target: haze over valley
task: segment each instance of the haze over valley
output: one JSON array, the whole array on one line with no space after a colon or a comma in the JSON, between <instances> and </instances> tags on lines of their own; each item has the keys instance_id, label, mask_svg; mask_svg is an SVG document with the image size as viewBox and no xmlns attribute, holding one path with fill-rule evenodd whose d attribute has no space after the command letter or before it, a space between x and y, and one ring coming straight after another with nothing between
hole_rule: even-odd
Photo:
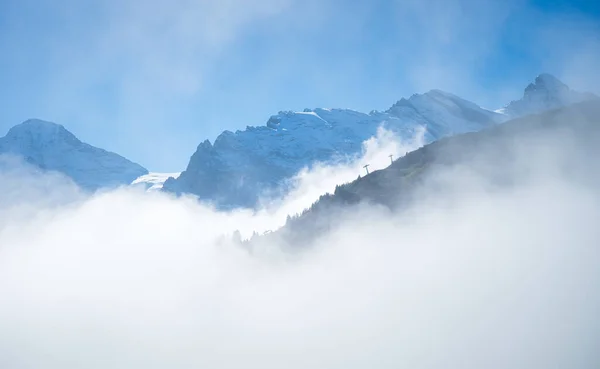
<instances>
[{"instance_id":1,"label":"haze over valley","mask_svg":"<svg viewBox=\"0 0 600 369\"><path fill-rule=\"evenodd\" d=\"M448 369L563 368L589 369L600 367L600 228L600 99L597 79L599 12L592 5L522 1L376 1L360 5L336 1L267 0L250 5L240 1L181 1L146 4L136 0L99 2L89 9L39 0L29 8L20 3L0 4L0 47L9 52L0 71L0 90L6 104L0 125L6 132L0 146L0 369L340 368Z\"/></svg>"}]
</instances>

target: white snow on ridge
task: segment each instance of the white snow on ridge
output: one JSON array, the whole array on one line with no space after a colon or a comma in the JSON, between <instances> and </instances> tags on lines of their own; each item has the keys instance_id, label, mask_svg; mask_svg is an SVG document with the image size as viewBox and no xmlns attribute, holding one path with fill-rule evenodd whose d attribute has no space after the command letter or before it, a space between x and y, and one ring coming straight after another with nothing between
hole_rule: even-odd
<instances>
[{"instance_id":1,"label":"white snow on ridge","mask_svg":"<svg viewBox=\"0 0 600 369\"><path fill-rule=\"evenodd\" d=\"M185 171L169 173L148 172L145 168L118 155L82 142L61 125L34 119L29 120L14 127L0 141L0 154L15 155L43 171L56 171L68 176L81 188L94 191L101 188L112 188L125 185L139 186L149 191L164 191L193 194L218 206L229 207L252 207L265 196L278 196L286 193L288 180L301 171L316 164L326 165L347 163L363 153L363 143L376 136L380 126L404 142L422 134L424 144L449 136L480 130L510 119L541 112L596 98L593 94L574 91L550 74L541 74L525 90L522 98L511 102L502 108L492 111L447 92L435 90L401 99L385 111L372 111L368 114L348 109L330 108L305 109L301 112L281 111L261 126L247 126L246 130L224 131L212 144L207 140L199 144Z\"/></svg>"},{"instance_id":2,"label":"white snow on ridge","mask_svg":"<svg viewBox=\"0 0 600 369\"><path fill-rule=\"evenodd\" d=\"M0 154L16 155L27 162L45 171L56 171L69 177L83 189L95 191L100 188L116 187L129 184L132 180L148 172L145 168L117 154L90 145L81 141L61 125L36 119L31 119L11 128L5 137L0 138Z\"/></svg>"},{"instance_id":3,"label":"white snow on ridge","mask_svg":"<svg viewBox=\"0 0 600 369\"><path fill-rule=\"evenodd\" d=\"M134 180L131 184L133 186L144 186L147 191L157 191L162 189L164 183L169 177L178 178L181 172L171 173L165 173L152 172L141 176Z\"/></svg>"},{"instance_id":4,"label":"white snow on ridge","mask_svg":"<svg viewBox=\"0 0 600 369\"><path fill-rule=\"evenodd\" d=\"M549 74L541 74L525 90L523 98L495 111L483 108L474 103L447 92L435 90L401 99L385 112L373 111L368 114L346 109L305 109L301 112L282 111L270 118L264 126L248 126L246 130L233 132L225 131L211 144L208 140L201 143L191 158L187 168L178 179L170 179L165 182L163 189L177 193L190 193L225 207L253 207L264 192L276 193L284 187L285 180L291 178L304 168L310 168L314 163L331 164L361 154L362 143L375 136L380 126L392 132L401 140L409 140L414 137L416 132L424 132L424 144L441 138L463 133L477 131L514 118L572 104L596 96L571 90L559 80Z\"/></svg>"},{"instance_id":5,"label":"white snow on ridge","mask_svg":"<svg viewBox=\"0 0 600 369\"><path fill-rule=\"evenodd\" d=\"M166 181L163 189L177 193L191 193L225 207L253 207L264 192L280 194L279 190L286 191L283 183L304 168L309 168L315 163L334 163L340 160L347 160L361 154L364 142L375 136L380 126L392 132L400 139L410 140L425 129L425 143L450 135L479 130L503 121L504 116L481 108L473 103L446 92L434 90L421 95L414 95L408 99L402 99L386 112L372 112L368 114L348 109L306 109L302 112L283 111L269 119L265 126L249 127L243 131L225 131L212 143L205 141L199 145L186 169L179 178Z\"/></svg>"}]
</instances>

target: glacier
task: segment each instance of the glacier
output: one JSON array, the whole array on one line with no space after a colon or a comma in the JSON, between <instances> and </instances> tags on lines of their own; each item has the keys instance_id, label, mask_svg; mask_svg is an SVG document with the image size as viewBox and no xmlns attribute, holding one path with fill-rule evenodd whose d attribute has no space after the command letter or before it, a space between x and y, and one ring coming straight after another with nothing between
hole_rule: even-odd
<instances>
[{"instance_id":1,"label":"glacier","mask_svg":"<svg viewBox=\"0 0 600 369\"><path fill-rule=\"evenodd\" d=\"M92 191L124 185L128 185L137 178L148 173L147 169L117 154L90 145L81 141L63 126L58 124L37 119L30 119L11 128L4 138L0 138L0 155L16 156L42 170L58 172L70 177L78 186L85 190Z\"/></svg>"}]
</instances>

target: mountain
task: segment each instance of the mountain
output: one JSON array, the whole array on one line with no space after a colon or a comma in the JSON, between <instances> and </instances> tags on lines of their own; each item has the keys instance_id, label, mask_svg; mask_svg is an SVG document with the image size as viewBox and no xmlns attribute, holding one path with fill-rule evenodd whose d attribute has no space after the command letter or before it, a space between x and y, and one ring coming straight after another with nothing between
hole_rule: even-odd
<instances>
[{"instance_id":1,"label":"mountain","mask_svg":"<svg viewBox=\"0 0 600 369\"><path fill-rule=\"evenodd\" d=\"M36 119L31 119L11 128L5 137L0 138L0 154L13 154L24 158L27 162L45 170L61 172L70 178L82 188L88 190L94 190L105 187L112 187L122 185L129 185L132 181L148 172L145 168L118 155L82 142L61 125Z\"/></svg>"},{"instance_id":2,"label":"mountain","mask_svg":"<svg viewBox=\"0 0 600 369\"><path fill-rule=\"evenodd\" d=\"M423 94L415 94L407 99L403 98L385 112L372 111L368 114L346 109L306 109L302 112L282 112L270 118L263 127L248 127L243 131L224 131L212 144L207 140L201 143L191 158L186 170L177 178L170 178L165 181L163 190L176 193L189 193L211 202L220 208L255 207L261 197L273 197L285 193L289 186L289 179L305 167L309 168L317 162L330 163L350 160L360 154L362 149L361 143L374 136L380 126L392 131L401 139L410 139L420 131L424 131L424 143L429 143L445 137L468 132L474 132L514 118L541 112L596 98L593 94L574 91L550 74L541 74L525 90L523 98L510 103L502 109L490 111L452 94L438 90L432 90Z\"/></svg>"},{"instance_id":3,"label":"mountain","mask_svg":"<svg viewBox=\"0 0 600 369\"><path fill-rule=\"evenodd\" d=\"M594 94L590 93L574 91L565 84L552 75L545 73L536 77L535 81L526 87L522 98L511 102L503 108L496 111L504 114L512 118L539 113L546 111L597 98Z\"/></svg>"},{"instance_id":4,"label":"mountain","mask_svg":"<svg viewBox=\"0 0 600 369\"><path fill-rule=\"evenodd\" d=\"M378 128L382 126L404 139L410 139L423 129L425 142L431 142L446 136L483 129L506 119L504 115L489 111L447 92L433 90L423 94L416 94L407 99L402 99L385 112L374 111L368 114L346 109L306 109L302 112L282 112L270 118L263 127L247 127L245 131L223 132L212 145L208 140L201 143L191 158L186 170L177 178L169 178L164 184L164 190L177 193L192 193L202 199L211 201L221 208L242 207L254 207L261 196L276 195L286 191L286 180L305 168L317 162L334 162L347 161L361 153L362 142L376 135Z\"/></svg>"},{"instance_id":5,"label":"mountain","mask_svg":"<svg viewBox=\"0 0 600 369\"><path fill-rule=\"evenodd\" d=\"M485 186L486 191L496 192L517 187L535 175L541 178L559 168L561 176L579 184L586 183L594 188L600 185L600 168L595 161L600 154L600 98L539 114L520 118L479 131L442 139L422 147L398 159L385 169L373 172L352 182L338 186L333 194L325 194L311 207L298 216L289 218L285 226L277 231L255 237L245 243L250 247L265 241L271 244L274 239L278 244L291 246L308 244L316 237L335 228L344 218L353 214L353 209L368 204L388 211L397 212L409 209L412 204L433 200L437 204L457 198L469 191L468 186ZM484 179L474 184L472 178Z\"/></svg>"}]
</instances>

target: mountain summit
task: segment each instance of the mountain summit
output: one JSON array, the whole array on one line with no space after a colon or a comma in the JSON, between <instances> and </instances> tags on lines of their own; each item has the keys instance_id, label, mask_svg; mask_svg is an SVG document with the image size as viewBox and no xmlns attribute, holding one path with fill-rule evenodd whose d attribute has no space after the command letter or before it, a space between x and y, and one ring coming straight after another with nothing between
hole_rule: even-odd
<instances>
[{"instance_id":1,"label":"mountain summit","mask_svg":"<svg viewBox=\"0 0 600 369\"><path fill-rule=\"evenodd\" d=\"M544 73L536 77L535 81L526 87L522 98L518 100L512 101L502 109L498 111L507 115L511 118L521 117L526 115L535 114L581 102L592 100L598 97L591 93L574 91L556 77L550 74Z\"/></svg>"},{"instance_id":2,"label":"mountain summit","mask_svg":"<svg viewBox=\"0 0 600 369\"><path fill-rule=\"evenodd\" d=\"M363 142L377 135L380 127L390 131L400 139L408 141L422 134L422 143L427 144L445 137L476 131L504 122L509 119L539 113L596 98L593 94L574 91L551 74L541 74L525 88L522 99L513 101L498 111L490 111L448 92L435 90L401 99L384 112L374 111L368 114L346 109L305 109L301 111L282 111L270 117L263 126L249 126L243 131L223 131L212 144L208 139L199 144L183 173L150 173L144 168L118 155L82 142L61 125L36 119L26 121L10 129L5 137L0 138L0 154L15 154L41 169L61 172L74 180L80 187L90 190L134 183L149 189L192 194L221 208L256 207L260 201L285 194L290 188L290 180L304 168L310 168L317 163L332 164L350 162L363 152Z\"/></svg>"},{"instance_id":3,"label":"mountain summit","mask_svg":"<svg viewBox=\"0 0 600 369\"><path fill-rule=\"evenodd\" d=\"M362 152L362 142L376 135L377 129L381 126L395 133L400 139L411 139L418 131L423 131L425 144L453 135L480 130L512 118L538 113L594 98L593 94L574 91L551 74L541 74L526 88L522 98L497 111L490 111L450 93L439 90L435 90L401 99L384 112L374 111L368 114L346 109L306 109L301 112L280 112L269 119L263 127L248 127L243 131L224 131L212 145L209 141L202 142L192 156L187 168L177 179L171 177L164 183L163 190L178 193L191 193L220 207L254 207L264 194L280 194L286 190L287 180L304 168L319 162L330 163L341 158L351 158Z\"/></svg>"},{"instance_id":4,"label":"mountain summit","mask_svg":"<svg viewBox=\"0 0 600 369\"><path fill-rule=\"evenodd\" d=\"M543 146L539 145L540 139L553 143L557 136L567 137L568 146L559 148L563 162L569 164L569 173L577 173L577 180L590 185L600 184L600 169L594 162L600 151L600 127L597 123L600 115L600 98L539 114L518 118L476 133L460 135L426 145L398 159L387 168L373 172L352 182L338 185L334 193L324 195L308 209L298 216L289 218L286 225L274 232L255 237L245 244L248 248L263 242L274 242L282 246L306 246L325 232L330 232L341 224L341 220L356 212L349 210L360 204L375 204L400 212L411 208L416 202L423 202L423 196L430 196L434 199L455 198L464 184L455 175L445 176L450 168L461 167L461 173L469 173L486 182L487 188L504 189L523 187L522 170L537 161L516 164L515 157L538 158ZM426 194L421 191L425 187L436 190Z\"/></svg>"},{"instance_id":5,"label":"mountain summit","mask_svg":"<svg viewBox=\"0 0 600 369\"><path fill-rule=\"evenodd\" d=\"M8 132L4 139L14 141L19 141L25 144L34 145L37 143L46 143L60 141L73 142L78 142L78 139L61 125L37 119L30 119L11 128Z\"/></svg>"},{"instance_id":6,"label":"mountain summit","mask_svg":"<svg viewBox=\"0 0 600 369\"><path fill-rule=\"evenodd\" d=\"M226 130L211 144L208 140L201 143L191 158L187 168L177 179L171 178L164 183L163 189L170 192L195 194L202 199L211 201L220 208L243 207L255 207L262 195L286 192L286 180L292 177L302 169L318 162L330 163L334 161L347 160L362 152L362 142L376 135L380 126L395 133L398 137L408 140L423 130L425 142L430 142L446 136L478 130L495 124L505 119L504 115L489 111L449 93L435 90L423 94L416 94L407 99L402 99L385 112L374 111L368 114L346 109L306 109L301 112L286 111L273 116L262 127L248 127L243 131L231 132Z\"/></svg>"},{"instance_id":7,"label":"mountain summit","mask_svg":"<svg viewBox=\"0 0 600 369\"><path fill-rule=\"evenodd\" d=\"M81 187L88 190L94 190L104 187L112 187L120 185L127 185L140 176L149 173L145 168L118 155L82 142L64 127L58 124L36 119L31 119L11 128L5 137L0 138L0 154L13 154L21 157L28 162L42 169L60 172L71 178Z\"/></svg>"}]
</instances>

